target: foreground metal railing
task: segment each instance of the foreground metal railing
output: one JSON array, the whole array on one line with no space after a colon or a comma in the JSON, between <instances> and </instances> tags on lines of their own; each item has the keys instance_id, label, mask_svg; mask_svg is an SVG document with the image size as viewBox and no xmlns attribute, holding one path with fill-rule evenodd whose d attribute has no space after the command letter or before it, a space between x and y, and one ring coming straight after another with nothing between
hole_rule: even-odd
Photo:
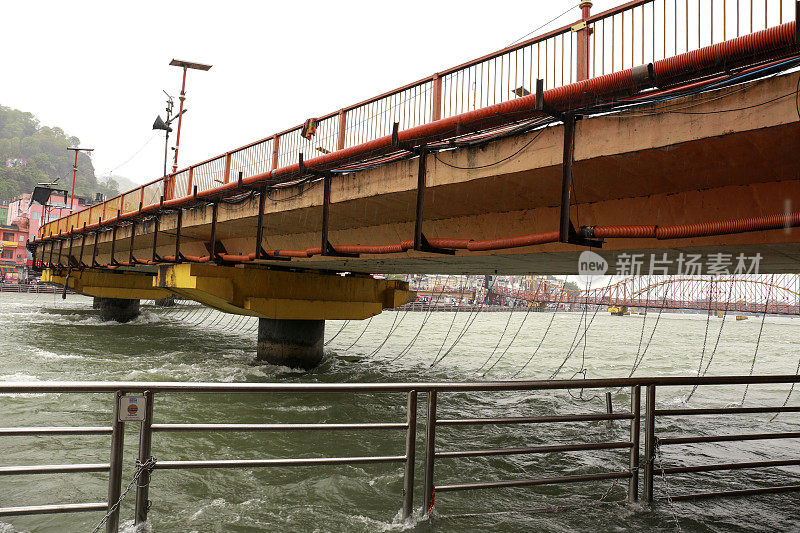
<instances>
[{"instance_id":1,"label":"foreground metal railing","mask_svg":"<svg viewBox=\"0 0 800 533\"><path fill-rule=\"evenodd\" d=\"M582 17L575 22L499 50L317 118L317 134L312 138L303 138L301 124L196 164L68 216L43 225L39 232L39 238L70 232L171 199L185 198L236 180L237 175L247 178L297 163L301 153L306 159L356 146L391 134L394 123L404 130L525 96L535 91L536 79L543 79L545 89L560 87L578 81L631 68L779 25L795 19L795 0L634 0L595 15L589 13L590 2L582 2Z\"/></svg>"},{"instance_id":2,"label":"foreground metal railing","mask_svg":"<svg viewBox=\"0 0 800 533\"><path fill-rule=\"evenodd\" d=\"M467 490L535 486L609 480L627 480L627 501L638 501L640 469L644 479L644 499L651 502L655 477L676 474L800 465L796 458L718 464L663 467L656 465L657 449L662 446L701 443L800 438L800 432L711 435L663 438L655 435L658 417L800 412L800 406L774 406L677 409L655 409L657 387L800 383L798 375L762 376L672 377L466 383L383 383L323 384L254 383L32 382L0 382L0 393L113 393L113 425L98 427L0 427L0 436L111 435L109 463L0 466L0 476L89 472L108 472L108 501L0 507L0 516L11 516L105 510L106 532L118 531L121 499L136 486L135 523L147 520L150 475L153 470L278 467L387 463L403 463L402 517L407 518L413 513L418 393L427 394L427 417L424 446L423 514L432 512L435 494ZM153 412L156 396L207 393L270 394L367 394L404 393L406 418L404 422L239 424L204 423L200 424L154 423ZM151 460L153 434L171 432L304 432L341 431L404 431L404 453L398 455L253 459ZM437 405L445 395L495 392L518 393L564 390L599 391L612 388L629 389L630 410L613 413L608 394L606 412L522 416L450 418L437 416ZM479 480L436 483L434 466L440 461L479 457L607 451L626 450L627 461L615 467L610 460L607 470L562 476L485 481ZM436 445L437 430L492 425L523 425L535 428L542 424L604 423L611 425L615 421L629 421L629 439L588 442L552 443L553 432L531 430L530 436L549 440L543 444L514 447L441 450ZM138 422L140 427L136 476L123 493L122 476L125 423ZM730 491L669 495L670 501L713 496L752 494L800 490L797 484ZM644 457L640 463L641 389L647 390L644 417Z\"/></svg>"}]
</instances>

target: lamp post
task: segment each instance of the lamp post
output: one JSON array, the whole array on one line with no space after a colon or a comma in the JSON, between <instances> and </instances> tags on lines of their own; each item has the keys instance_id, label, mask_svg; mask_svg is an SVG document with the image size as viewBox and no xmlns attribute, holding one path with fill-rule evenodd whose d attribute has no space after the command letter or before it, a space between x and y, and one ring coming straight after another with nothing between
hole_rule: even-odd
<instances>
[{"instance_id":1,"label":"lamp post","mask_svg":"<svg viewBox=\"0 0 800 533\"><path fill-rule=\"evenodd\" d=\"M72 188L70 204L70 213L73 210L75 186L78 167L78 153L81 151L89 152L94 150L91 148L80 148L77 147L73 148L68 148L66 149L74 151L74 158L73 173Z\"/></svg>"},{"instance_id":2,"label":"lamp post","mask_svg":"<svg viewBox=\"0 0 800 533\"><path fill-rule=\"evenodd\" d=\"M179 97L180 103L178 117L178 123L176 137L176 145L174 151L174 158L172 170L173 174L177 171L179 146L184 102L186 98L185 94L186 78L187 70L191 68L204 71L208 71L212 66L212 65L203 64L175 59L170 62L171 66L181 67L183 70L181 90Z\"/></svg>"}]
</instances>

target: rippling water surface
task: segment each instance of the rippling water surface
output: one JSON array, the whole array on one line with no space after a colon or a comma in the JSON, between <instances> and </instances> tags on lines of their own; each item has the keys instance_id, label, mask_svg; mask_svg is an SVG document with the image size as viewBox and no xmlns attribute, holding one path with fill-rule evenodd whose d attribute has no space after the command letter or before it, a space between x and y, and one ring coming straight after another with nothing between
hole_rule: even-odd
<instances>
[{"instance_id":1,"label":"rippling water surface","mask_svg":"<svg viewBox=\"0 0 800 533\"><path fill-rule=\"evenodd\" d=\"M696 375L705 340L704 367L713 352L708 374L749 374L762 318L740 321L717 319L670 313L622 317L574 313L384 313L370 321L327 324L326 360L311 373L262 364L255 360L256 321L193 307L158 308L145 305L143 315L127 325L100 321L88 297L0 294L0 380L126 380L149 381L295 382L457 381L549 378L560 368L556 377L628 377L637 353L643 357L635 375ZM506 531L739 531L800 529L800 497L791 493L649 506L611 504L625 499L624 481L437 494L435 519L400 522L402 464L361 465L233 470L156 471L152 479L150 520L153 531L475 531L488 529ZM350 395L160 395L155 402L155 422L296 423L405 421L404 394ZM403 454L403 431L282 433L159 433L154 435L153 456L163 460L258 458ZM557 476L625 469L626 450L438 460L435 477L437 484ZM626 422L527 426L469 426L438 429L437 448L447 450L629 440ZM604 390L572 392L441 394L439 417L504 416L604 412ZM0 426L109 425L112 399L109 394L0 394ZM0 506L106 500L105 473L0 477ZM0 437L0 465L107 462L108 436ZM777 440L664 447L658 462L664 466L790 458L800 455L798 441ZM798 483L800 468L784 468L678 475L656 482L657 495ZM660 419L658 429L662 436L797 431L798 415L784 413L772 422L770 415ZM800 319L767 317L755 362L754 373L795 373L800 355ZM91 531L103 513L80 513L70 515L4 518L0 531ZM724 406L742 401L743 386L700 388L687 406ZM762 385L749 388L745 405L781 405L788 396L788 385ZM690 388L659 388L658 407L684 406ZM138 428L127 425L124 478L131 479L138 438ZM416 504L420 507L425 396L420 396ZM628 390L611 390L616 411L629 407ZM123 502L121 517L131 532L132 495ZM800 389L788 401L800 406Z\"/></svg>"}]
</instances>

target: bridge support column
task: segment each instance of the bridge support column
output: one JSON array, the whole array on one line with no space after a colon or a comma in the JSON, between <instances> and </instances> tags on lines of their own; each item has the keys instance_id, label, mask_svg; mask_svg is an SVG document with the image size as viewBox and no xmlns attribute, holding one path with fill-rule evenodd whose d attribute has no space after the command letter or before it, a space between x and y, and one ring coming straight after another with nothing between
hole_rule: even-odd
<instances>
[{"instance_id":1,"label":"bridge support column","mask_svg":"<svg viewBox=\"0 0 800 533\"><path fill-rule=\"evenodd\" d=\"M93 306L100 309L100 316L103 321L114 321L122 323L127 322L139 316L140 312L140 300L136 299L106 298L95 298Z\"/></svg>"},{"instance_id":2,"label":"bridge support column","mask_svg":"<svg viewBox=\"0 0 800 533\"><path fill-rule=\"evenodd\" d=\"M260 318L258 331L257 358L273 364L309 370L318 365L322 359L323 355L325 320L297 320Z\"/></svg>"},{"instance_id":3,"label":"bridge support column","mask_svg":"<svg viewBox=\"0 0 800 533\"><path fill-rule=\"evenodd\" d=\"M175 299L175 295L171 295L164 298L154 300L154 305L161 307L172 307L176 305Z\"/></svg>"}]
</instances>

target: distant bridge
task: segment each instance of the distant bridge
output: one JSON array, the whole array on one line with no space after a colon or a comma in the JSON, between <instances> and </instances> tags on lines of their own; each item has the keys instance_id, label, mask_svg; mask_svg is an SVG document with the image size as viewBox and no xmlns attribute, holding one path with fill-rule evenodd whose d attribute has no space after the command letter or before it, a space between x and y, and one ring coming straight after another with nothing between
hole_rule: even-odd
<instances>
[{"instance_id":1,"label":"distant bridge","mask_svg":"<svg viewBox=\"0 0 800 533\"><path fill-rule=\"evenodd\" d=\"M535 303L597 305L624 307L679 309L717 311L735 313L757 313L800 315L800 274L778 274L777 275L707 276L677 277L673 276L632 276L608 285L587 290L564 289L541 279L532 290L516 290L506 287L494 287L491 292L506 297Z\"/></svg>"}]
</instances>

